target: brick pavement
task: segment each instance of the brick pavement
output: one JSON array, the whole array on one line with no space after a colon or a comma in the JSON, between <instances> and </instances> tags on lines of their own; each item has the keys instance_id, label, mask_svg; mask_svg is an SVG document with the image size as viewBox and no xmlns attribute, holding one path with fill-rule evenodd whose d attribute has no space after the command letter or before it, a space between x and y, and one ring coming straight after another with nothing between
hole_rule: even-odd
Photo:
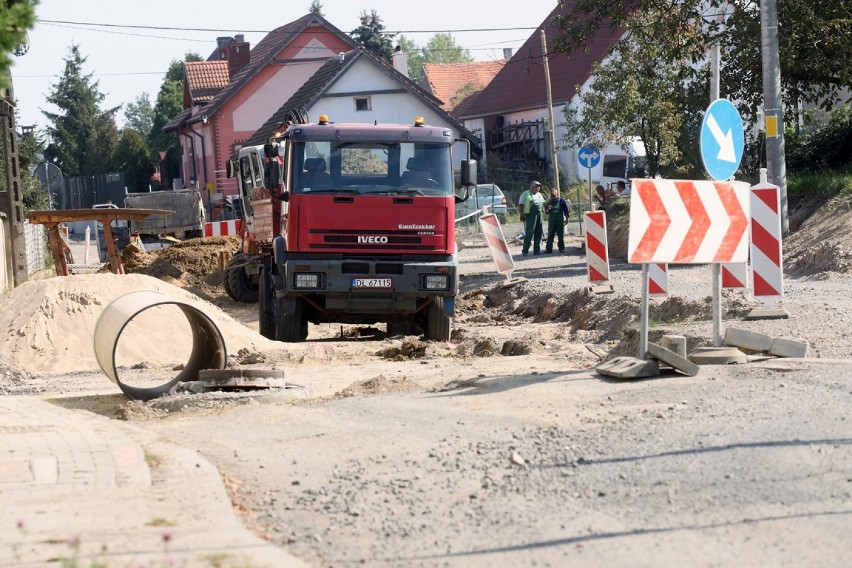
<instances>
[{"instance_id":1,"label":"brick pavement","mask_svg":"<svg viewBox=\"0 0 852 568\"><path fill-rule=\"evenodd\" d=\"M0 566L55 566L58 559L74 560L76 566L89 566L102 560L106 566L148 565L212 566L211 559L221 559L238 566L305 566L301 561L247 532L234 512L217 470L195 452L164 441L141 428L84 411L66 410L37 397L23 396L0 396Z\"/></svg>"}]
</instances>

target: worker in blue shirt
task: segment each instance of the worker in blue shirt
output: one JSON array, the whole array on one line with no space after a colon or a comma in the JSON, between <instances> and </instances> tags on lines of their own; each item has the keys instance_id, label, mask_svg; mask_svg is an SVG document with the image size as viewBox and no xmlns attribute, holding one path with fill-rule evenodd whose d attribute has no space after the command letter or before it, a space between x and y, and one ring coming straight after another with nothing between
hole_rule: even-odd
<instances>
[{"instance_id":1,"label":"worker in blue shirt","mask_svg":"<svg viewBox=\"0 0 852 568\"><path fill-rule=\"evenodd\" d=\"M549 254L553 252L553 246L554 236L558 237L557 242L559 252L563 254L565 250L564 237L564 227L569 215L569 208L566 199L560 196L556 188L552 188L549 199L545 204L545 211L548 215L548 225L547 238L545 252Z\"/></svg>"}]
</instances>

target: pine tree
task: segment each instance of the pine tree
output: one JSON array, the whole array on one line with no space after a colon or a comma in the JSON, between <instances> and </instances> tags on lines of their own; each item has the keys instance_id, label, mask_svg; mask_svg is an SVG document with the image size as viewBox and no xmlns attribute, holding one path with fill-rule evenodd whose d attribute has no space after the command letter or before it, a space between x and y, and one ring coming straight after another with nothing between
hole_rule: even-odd
<instances>
[{"instance_id":1,"label":"pine tree","mask_svg":"<svg viewBox=\"0 0 852 568\"><path fill-rule=\"evenodd\" d=\"M376 56L390 64L392 62L393 48L392 40L395 35L384 32L385 27L375 8L368 13L365 9L360 13L360 26L354 30L350 34L355 40Z\"/></svg>"},{"instance_id":2,"label":"pine tree","mask_svg":"<svg viewBox=\"0 0 852 568\"><path fill-rule=\"evenodd\" d=\"M98 90L98 81L91 81L91 75L83 74L83 65L87 58L82 56L77 45L71 45L64 72L46 99L60 110L55 113L42 111L50 123L47 127L50 142L45 152L46 158L60 167L67 176L92 175L107 172L119 136L114 117L119 107L103 110L99 106L106 97Z\"/></svg>"}]
</instances>

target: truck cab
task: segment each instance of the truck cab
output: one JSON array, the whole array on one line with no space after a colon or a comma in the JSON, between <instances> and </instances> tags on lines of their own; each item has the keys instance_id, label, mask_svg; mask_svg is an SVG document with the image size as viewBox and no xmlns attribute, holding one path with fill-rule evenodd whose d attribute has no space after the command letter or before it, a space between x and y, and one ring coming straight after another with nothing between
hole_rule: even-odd
<instances>
[{"instance_id":1,"label":"truck cab","mask_svg":"<svg viewBox=\"0 0 852 568\"><path fill-rule=\"evenodd\" d=\"M249 237L262 256L258 285L261 334L283 341L301 341L307 337L307 324L333 322L360 324L387 323L389 331L409 332L420 328L427 339L448 340L458 286L458 266L454 233L455 188L453 150L456 142L450 129L426 126L422 119L408 125L334 124L323 117L315 124L293 124L271 145L241 150L236 167ZM475 185L475 162L468 159L469 151L460 164L463 185Z\"/></svg>"}]
</instances>

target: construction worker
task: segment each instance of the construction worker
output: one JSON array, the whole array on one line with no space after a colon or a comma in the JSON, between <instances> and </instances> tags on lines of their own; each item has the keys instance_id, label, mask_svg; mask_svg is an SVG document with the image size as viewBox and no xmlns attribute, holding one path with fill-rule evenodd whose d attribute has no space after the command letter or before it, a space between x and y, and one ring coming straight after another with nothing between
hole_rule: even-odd
<instances>
[{"instance_id":1,"label":"construction worker","mask_svg":"<svg viewBox=\"0 0 852 568\"><path fill-rule=\"evenodd\" d=\"M519 212L520 220L525 223L525 231L522 249L522 256L528 256L531 240L533 244L533 254L538 256L541 252L540 248L543 235L543 215L545 202L544 197L540 194L541 184L537 181L533 181L530 186L530 189L524 192L519 199Z\"/></svg>"}]
</instances>

